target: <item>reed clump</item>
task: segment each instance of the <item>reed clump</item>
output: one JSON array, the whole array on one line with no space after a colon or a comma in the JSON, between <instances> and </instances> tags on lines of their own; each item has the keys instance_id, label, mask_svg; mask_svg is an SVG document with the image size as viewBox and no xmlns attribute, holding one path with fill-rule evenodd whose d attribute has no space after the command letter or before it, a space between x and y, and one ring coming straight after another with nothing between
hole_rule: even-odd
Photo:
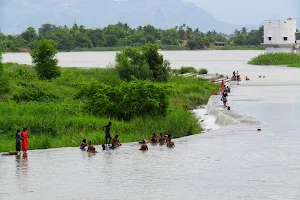
<instances>
[{"instance_id":1,"label":"reed clump","mask_svg":"<svg viewBox=\"0 0 300 200\"><path fill-rule=\"evenodd\" d=\"M264 53L266 54L261 54L256 57L252 58L248 63L248 64L257 65L283 65L293 67L300 67L300 55L293 53Z\"/></svg>"}]
</instances>

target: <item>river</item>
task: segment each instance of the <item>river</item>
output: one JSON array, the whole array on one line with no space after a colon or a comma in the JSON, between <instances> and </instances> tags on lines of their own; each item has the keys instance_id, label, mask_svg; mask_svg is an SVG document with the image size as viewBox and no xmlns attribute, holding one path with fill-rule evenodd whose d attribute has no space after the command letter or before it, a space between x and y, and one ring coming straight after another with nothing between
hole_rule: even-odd
<instances>
[{"instance_id":1,"label":"river","mask_svg":"<svg viewBox=\"0 0 300 200\"><path fill-rule=\"evenodd\" d=\"M125 144L120 149L113 151L101 151L95 155L89 155L85 152L81 152L78 148L70 148L30 151L27 159L20 158L13 156L0 156L0 178L1 182L0 199L66 199L104 199L108 200L123 199L156 199L173 200L216 199L225 200L240 199L244 200L289 199L300 199L300 139L299 135L300 125L300 69L283 67L267 66L250 66L245 63L252 57L258 55L262 51L163 51L164 57L171 61L173 69L184 65L199 68L206 68L212 73L221 73L230 76L234 70L238 70L243 77L247 75L252 79L248 82L243 81L238 85L233 85L233 91L228 98L232 111L224 111L218 106L221 102L216 98L212 98L207 107L207 112L214 113L217 119L219 129L196 135L175 140L175 149L169 149L165 147L149 145L149 152L138 152L139 145L135 143ZM58 54L60 65L67 67L104 67L109 63L113 63L115 52L81 52L79 53L62 53ZM4 61L30 64L30 58L28 54L3 54ZM258 78L264 74L267 78ZM261 132L257 132L257 128L262 128Z\"/></svg>"}]
</instances>

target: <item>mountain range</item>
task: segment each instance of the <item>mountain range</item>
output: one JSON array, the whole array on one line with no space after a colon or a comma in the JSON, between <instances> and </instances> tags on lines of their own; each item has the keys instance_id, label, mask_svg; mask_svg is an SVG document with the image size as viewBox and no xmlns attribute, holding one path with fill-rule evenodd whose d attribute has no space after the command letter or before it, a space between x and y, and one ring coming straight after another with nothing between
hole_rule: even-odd
<instances>
[{"instance_id":1,"label":"mountain range","mask_svg":"<svg viewBox=\"0 0 300 200\"><path fill-rule=\"evenodd\" d=\"M0 0L0 27L2 32L14 34L21 32L30 26L35 28L39 28L41 24L49 23L59 25L66 25L71 26L75 21L79 24L91 28L105 27L109 24L114 24L120 21L128 24L133 27L150 24L160 28L165 29L185 24L194 28L198 28L204 32L211 30L215 30L219 32L227 33L231 33L236 29L241 28L242 26L219 21L213 17L210 13L190 2L186 2L182 0L129 0L125 1L103 0L49 0L45 1L41 0ZM258 28L258 26L248 26L248 28Z\"/></svg>"}]
</instances>

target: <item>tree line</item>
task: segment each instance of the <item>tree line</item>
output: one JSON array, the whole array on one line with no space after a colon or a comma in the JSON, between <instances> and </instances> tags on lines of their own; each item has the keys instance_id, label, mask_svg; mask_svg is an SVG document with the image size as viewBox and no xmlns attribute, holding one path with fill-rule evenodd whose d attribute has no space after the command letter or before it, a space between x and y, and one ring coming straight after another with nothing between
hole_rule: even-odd
<instances>
[{"instance_id":1,"label":"tree line","mask_svg":"<svg viewBox=\"0 0 300 200\"><path fill-rule=\"evenodd\" d=\"M132 28L126 23L119 23L102 28L90 29L82 25L78 26L76 23L70 28L66 26L58 26L51 24L43 24L37 31L34 27L30 27L20 34L16 35L6 35L0 32L0 51L20 51L20 49L36 49L41 40L53 40L57 45L57 49L60 51L71 51L77 48L84 48L86 49L96 47L124 47L126 46L139 47L149 43L158 45L159 46L167 46L180 47L184 46L188 49L203 49L208 48L216 42L225 42L232 45L260 45L263 41L263 27L261 27L257 30L248 31L245 27L240 30L235 30L233 34L228 35L214 31L201 32L198 28L194 29L184 24L181 26L164 30L156 28L152 25L140 26L136 28Z\"/></svg>"}]
</instances>

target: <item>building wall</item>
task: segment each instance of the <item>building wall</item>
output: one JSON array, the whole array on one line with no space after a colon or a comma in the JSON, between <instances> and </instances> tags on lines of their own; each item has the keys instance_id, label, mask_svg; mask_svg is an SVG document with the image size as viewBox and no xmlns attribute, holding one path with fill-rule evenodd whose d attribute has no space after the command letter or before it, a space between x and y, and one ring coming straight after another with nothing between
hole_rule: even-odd
<instances>
[{"instance_id":1,"label":"building wall","mask_svg":"<svg viewBox=\"0 0 300 200\"><path fill-rule=\"evenodd\" d=\"M264 44L276 45L277 44L289 44L294 45L296 40L296 20L266 20L264 23ZM288 37L286 41L285 42L284 37ZM271 40L269 40L269 37L271 37Z\"/></svg>"},{"instance_id":2,"label":"building wall","mask_svg":"<svg viewBox=\"0 0 300 200\"><path fill-rule=\"evenodd\" d=\"M278 53L282 52L287 53L295 53L295 52L294 48L281 48L267 47L266 49L266 53Z\"/></svg>"},{"instance_id":3,"label":"building wall","mask_svg":"<svg viewBox=\"0 0 300 200\"><path fill-rule=\"evenodd\" d=\"M298 49L297 48L296 53L300 55L300 49Z\"/></svg>"}]
</instances>

